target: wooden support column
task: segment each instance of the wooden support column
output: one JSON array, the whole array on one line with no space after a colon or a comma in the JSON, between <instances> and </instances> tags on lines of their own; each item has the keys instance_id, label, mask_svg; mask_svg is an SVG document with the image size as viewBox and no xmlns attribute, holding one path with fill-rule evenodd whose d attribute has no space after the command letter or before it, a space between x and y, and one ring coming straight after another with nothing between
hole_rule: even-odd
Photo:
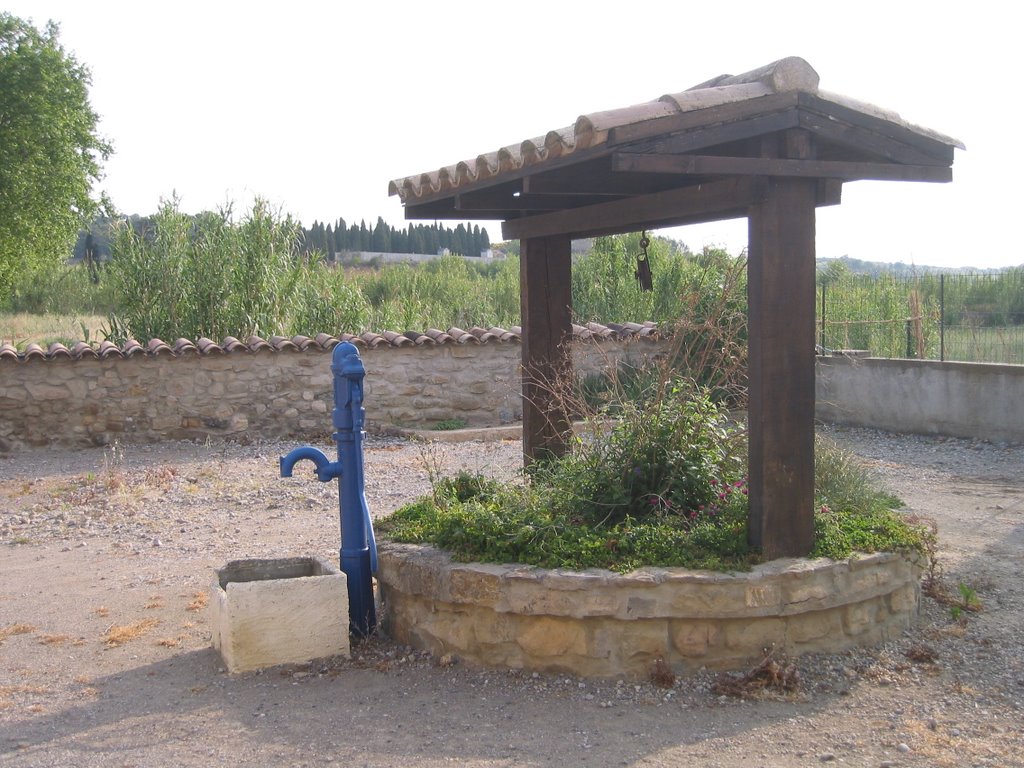
<instances>
[{"instance_id":1,"label":"wooden support column","mask_svg":"<svg viewBox=\"0 0 1024 768\"><path fill-rule=\"evenodd\" d=\"M564 401L557 396L557 387L565 383L571 373L571 242L568 234L524 239L521 243L521 286L523 393L523 440L524 460L527 465L535 461L565 454L571 424Z\"/></svg>"},{"instance_id":2,"label":"wooden support column","mask_svg":"<svg viewBox=\"0 0 1024 768\"><path fill-rule=\"evenodd\" d=\"M813 547L814 533L815 273L815 204L817 183L814 179L772 178L766 200L749 209L748 301L749 313L749 537L751 545L761 550L767 559L807 555ZM801 159L813 155L809 136L800 130L786 132L781 149L784 156Z\"/></svg>"}]
</instances>

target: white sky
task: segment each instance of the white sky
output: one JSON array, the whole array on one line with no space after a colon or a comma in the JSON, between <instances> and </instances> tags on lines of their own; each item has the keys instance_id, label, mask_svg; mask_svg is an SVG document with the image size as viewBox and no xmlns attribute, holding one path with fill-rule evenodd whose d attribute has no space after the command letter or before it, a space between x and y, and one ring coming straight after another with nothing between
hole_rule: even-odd
<instances>
[{"instance_id":1,"label":"white sky","mask_svg":"<svg viewBox=\"0 0 1024 768\"><path fill-rule=\"evenodd\" d=\"M188 0L161 3L70 0L7 0L4 9L41 27L48 18L60 22L62 44L93 70L92 104L102 118L101 131L116 146L101 186L123 213L151 213L176 191L187 212L218 208L230 199L238 212L259 194L304 222L384 218L399 227L405 219L397 198L386 195L389 180L433 169L572 124L580 114L644 102L724 73L737 74L785 56L801 55L820 73L821 87L898 111L904 118L964 141L967 152L956 151L953 184L862 182L845 184L842 206L818 209L818 256L949 266L995 267L1024 264L1016 229L1021 156L1010 127L1018 123L1016 60L1019 24L1008 17L1013 4L928 2L648 2L609 3L402 1L371 2ZM746 244L745 220L664 231L696 248L712 243L736 252ZM481 222L496 241L501 239L499 223Z\"/></svg>"}]
</instances>

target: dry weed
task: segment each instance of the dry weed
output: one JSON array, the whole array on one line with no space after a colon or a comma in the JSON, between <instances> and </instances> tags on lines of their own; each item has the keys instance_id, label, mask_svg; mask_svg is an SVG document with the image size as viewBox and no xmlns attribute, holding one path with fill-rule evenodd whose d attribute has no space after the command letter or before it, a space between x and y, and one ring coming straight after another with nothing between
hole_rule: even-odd
<instances>
[{"instance_id":1,"label":"dry weed","mask_svg":"<svg viewBox=\"0 0 1024 768\"><path fill-rule=\"evenodd\" d=\"M109 616L110 609L104 606L97 607L94 612L100 617L105 617Z\"/></svg>"},{"instance_id":2,"label":"dry weed","mask_svg":"<svg viewBox=\"0 0 1024 768\"><path fill-rule=\"evenodd\" d=\"M204 590L193 594L193 598L186 608L187 611L196 612L200 611L206 607L209 599L208 595Z\"/></svg>"},{"instance_id":3,"label":"dry weed","mask_svg":"<svg viewBox=\"0 0 1024 768\"><path fill-rule=\"evenodd\" d=\"M163 638L157 641L156 640L156 645L163 647L172 648L178 647L181 641L177 638Z\"/></svg>"},{"instance_id":4,"label":"dry weed","mask_svg":"<svg viewBox=\"0 0 1024 768\"><path fill-rule=\"evenodd\" d=\"M676 681L676 677L671 668L663 659L659 658L654 661L650 674L650 679L653 684L658 687L667 689L671 689L674 685Z\"/></svg>"},{"instance_id":5,"label":"dry weed","mask_svg":"<svg viewBox=\"0 0 1024 768\"><path fill-rule=\"evenodd\" d=\"M4 685L0 686L0 699L7 698L16 694L29 694L40 695L49 693L49 689L43 686L21 684L19 685Z\"/></svg>"},{"instance_id":6,"label":"dry weed","mask_svg":"<svg viewBox=\"0 0 1024 768\"><path fill-rule=\"evenodd\" d=\"M922 664L935 664L938 659L938 653L930 647L925 645L914 645L904 651L904 655L912 662Z\"/></svg>"},{"instance_id":7,"label":"dry weed","mask_svg":"<svg viewBox=\"0 0 1024 768\"><path fill-rule=\"evenodd\" d=\"M779 693L795 693L799 687L799 673L795 666L783 659L781 664L774 659L774 649L766 649L763 660L754 668L740 677L724 673L712 684L712 691L717 694L745 698L767 691L773 691Z\"/></svg>"},{"instance_id":8,"label":"dry weed","mask_svg":"<svg viewBox=\"0 0 1024 768\"><path fill-rule=\"evenodd\" d=\"M8 638L15 635L32 633L36 631L37 627L29 624L21 623L17 623L6 627L0 627L0 646Z\"/></svg>"},{"instance_id":9,"label":"dry weed","mask_svg":"<svg viewBox=\"0 0 1024 768\"><path fill-rule=\"evenodd\" d=\"M159 624L159 620L153 619L144 619L128 625L116 626L109 628L104 636L104 641L108 647L117 647L142 636Z\"/></svg>"},{"instance_id":10,"label":"dry weed","mask_svg":"<svg viewBox=\"0 0 1024 768\"><path fill-rule=\"evenodd\" d=\"M146 609L157 609L163 607L163 597L158 594L154 594L149 596L149 601L145 606Z\"/></svg>"},{"instance_id":11,"label":"dry weed","mask_svg":"<svg viewBox=\"0 0 1024 768\"><path fill-rule=\"evenodd\" d=\"M145 481L147 485L166 490L169 489L178 472L177 468L169 466L148 467L145 471Z\"/></svg>"},{"instance_id":12,"label":"dry weed","mask_svg":"<svg viewBox=\"0 0 1024 768\"><path fill-rule=\"evenodd\" d=\"M61 634L42 634L38 639L38 643L44 645L60 645L70 639L69 636Z\"/></svg>"}]
</instances>

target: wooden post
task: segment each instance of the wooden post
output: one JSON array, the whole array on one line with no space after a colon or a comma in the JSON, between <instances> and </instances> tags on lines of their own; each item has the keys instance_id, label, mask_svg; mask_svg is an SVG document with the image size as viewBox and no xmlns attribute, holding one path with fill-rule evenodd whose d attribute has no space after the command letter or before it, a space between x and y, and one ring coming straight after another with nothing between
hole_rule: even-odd
<instances>
[{"instance_id":1,"label":"wooden post","mask_svg":"<svg viewBox=\"0 0 1024 768\"><path fill-rule=\"evenodd\" d=\"M815 179L772 178L766 201L751 208L749 216L748 298L749 316L749 537L751 545L761 550L767 559L807 555L813 547L814 535L815 269ZM808 135L796 129L785 134L783 154L800 159L814 154Z\"/></svg>"},{"instance_id":2,"label":"wooden post","mask_svg":"<svg viewBox=\"0 0 1024 768\"><path fill-rule=\"evenodd\" d=\"M565 384L571 372L571 241L567 235L548 236L521 240L521 285L523 396L523 440L524 460L527 465L542 458L564 455L571 425L564 401L558 397L557 388Z\"/></svg>"}]
</instances>

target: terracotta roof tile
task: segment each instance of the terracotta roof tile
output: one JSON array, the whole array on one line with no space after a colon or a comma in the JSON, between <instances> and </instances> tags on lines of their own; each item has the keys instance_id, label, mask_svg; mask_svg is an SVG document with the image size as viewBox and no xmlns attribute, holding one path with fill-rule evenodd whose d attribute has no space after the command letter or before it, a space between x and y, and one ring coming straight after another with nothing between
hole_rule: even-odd
<instances>
[{"instance_id":1,"label":"terracotta roof tile","mask_svg":"<svg viewBox=\"0 0 1024 768\"><path fill-rule=\"evenodd\" d=\"M473 334L481 344L485 344L491 341L499 338L499 336L492 332L482 328L475 326L469 329L469 333Z\"/></svg>"},{"instance_id":2,"label":"terracotta roof tile","mask_svg":"<svg viewBox=\"0 0 1024 768\"><path fill-rule=\"evenodd\" d=\"M389 331L385 331L380 335L390 344L397 347L406 346L416 343L405 334Z\"/></svg>"},{"instance_id":3,"label":"terracotta roof tile","mask_svg":"<svg viewBox=\"0 0 1024 768\"><path fill-rule=\"evenodd\" d=\"M230 353L239 351L243 349L249 349L236 338L232 336L228 336L223 340L222 345L225 352Z\"/></svg>"},{"instance_id":4,"label":"terracotta roof tile","mask_svg":"<svg viewBox=\"0 0 1024 768\"><path fill-rule=\"evenodd\" d=\"M124 357L129 357L133 355L146 353L146 348L140 343L134 339L129 339L122 349ZM103 344L101 344L101 352L103 348ZM116 350L116 346L110 345Z\"/></svg>"},{"instance_id":5,"label":"terracotta roof tile","mask_svg":"<svg viewBox=\"0 0 1024 768\"><path fill-rule=\"evenodd\" d=\"M389 341L382 335L368 330L359 336L360 340L369 348L375 348L383 345L385 346L389 344Z\"/></svg>"},{"instance_id":6,"label":"terracotta roof tile","mask_svg":"<svg viewBox=\"0 0 1024 768\"><path fill-rule=\"evenodd\" d=\"M265 350L269 350L273 351L274 347L267 341L256 335L251 335L246 340L245 345L251 352L257 352Z\"/></svg>"},{"instance_id":7,"label":"terracotta roof tile","mask_svg":"<svg viewBox=\"0 0 1024 768\"><path fill-rule=\"evenodd\" d=\"M71 348L71 357L78 359L85 357L98 357L96 350L91 345L84 341L79 341Z\"/></svg>"},{"instance_id":8,"label":"terracotta roof tile","mask_svg":"<svg viewBox=\"0 0 1024 768\"><path fill-rule=\"evenodd\" d=\"M432 344L444 344L451 340L451 336L447 333L438 329L431 328L426 330L424 334Z\"/></svg>"},{"instance_id":9,"label":"terracotta roof tile","mask_svg":"<svg viewBox=\"0 0 1024 768\"><path fill-rule=\"evenodd\" d=\"M36 343L31 343L27 345L24 355L24 359L27 360L34 358L39 358L46 359L46 354L40 345Z\"/></svg>"},{"instance_id":10,"label":"terracotta roof tile","mask_svg":"<svg viewBox=\"0 0 1024 768\"><path fill-rule=\"evenodd\" d=\"M475 335L460 328L453 327L449 330L449 334L453 337L458 344L480 344L480 339L475 336Z\"/></svg>"},{"instance_id":11,"label":"terracotta roof tile","mask_svg":"<svg viewBox=\"0 0 1024 768\"><path fill-rule=\"evenodd\" d=\"M47 351L47 357L50 359L55 359L61 357L67 358L71 357L70 352L66 346L59 342L52 342Z\"/></svg>"},{"instance_id":12,"label":"terracotta roof tile","mask_svg":"<svg viewBox=\"0 0 1024 768\"><path fill-rule=\"evenodd\" d=\"M155 356L165 352L173 353L172 348L164 342L158 338L155 338L148 341L146 345L146 349L147 353Z\"/></svg>"},{"instance_id":13,"label":"terracotta roof tile","mask_svg":"<svg viewBox=\"0 0 1024 768\"><path fill-rule=\"evenodd\" d=\"M449 192L501 174L517 172L528 166L538 165L579 152L599 148L606 144L612 130L640 124L661 118L789 92L807 93L898 125L918 134L963 149L962 142L908 122L894 112L846 97L819 90L819 76L809 63L798 57L787 57L741 75L720 75L683 91L664 95L646 103L580 115L572 126L549 131L543 137L533 138L480 155L473 161L464 161L432 171L393 180L389 184L389 195L398 195L404 205L439 192Z\"/></svg>"},{"instance_id":14,"label":"terracotta roof tile","mask_svg":"<svg viewBox=\"0 0 1024 768\"><path fill-rule=\"evenodd\" d=\"M275 335L270 337L267 341L271 348L278 352L287 350L290 351L299 351L300 348L288 338L281 336ZM250 342L252 338L250 337Z\"/></svg>"},{"instance_id":15,"label":"terracotta roof tile","mask_svg":"<svg viewBox=\"0 0 1024 768\"><path fill-rule=\"evenodd\" d=\"M326 350L331 350L339 343L343 341L348 341L359 347L367 347L365 340L358 336L348 333L344 333L338 338L327 336L327 341L321 342L321 347ZM326 336L326 334L318 334L317 339L320 341L321 336Z\"/></svg>"},{"instance_id":16,"label":"terracotta roof tile","mask_svg":"<svg viewBox=\"0 0 1024 768\"><path fill-rule=\"evenodd\" d=\"M175 355L183 356L189 354L198 354L199 351L196 345L189 340L184 338L178 338L171 347Z\"/></svg>"},{"instance_id":17,"label":"terracotta roof tile","mask_svg":"<svg viewBox=\"0 0 1024 768\"><path fill-rule=\"evenodd\" d=\"M290 340L293 345L300 350L305 350L311 346L315 346L316 342L312 339L303 335L294 335Z\"/></svg>"},{"instance_id":18,"label":"terracotta roof tile","mask_svg":"<svg viewBox=\"0 0 1024 768\"><path fill-rule=\"evenodd\" d=\"M225 350L210 339L202 336L196 343L197 347L201 355L224 354Z\"/></svg>"},{"instance_id":19,"label":"terracotta roof tile","mask_svg":"<svg viewBox=\"0 0 1024 768\"><path fill-rule=\"evenodd\" d=\"M340 340L325 333L318 333L315 338L315 342L318 347L325 350L330 350L339 343ZM342 339L352 341L353 337L346 339ZM345 336L349 336L347 333Z\"/></svg>"},{"instance_id":20,"label":"terracotta roof tile","mask_svg":"<svg viewBox=\"0 0 1024 768\"><path fill-rule=\"evenodd\" d=\"M521 343L522 327L514 326L508 329L472 327L468 331L454 326L446 331L433 328L422 332L416 331L351 334L345 333L335 336L322 332L311 338L300 334L292 337L274 336L267 339L252 335L244 343L229 335L219 344L205 337L194 342L181 337L171 345L157 338L151 339L144 345L133 339L125 343L123 347L106 340L93 345L81 340L70 347L55 342L46 349L36 343L29 343L21 353L9 342L0 343L0 361L23 362L32 359L50 360L98 358L169 355L174 357L253 353L264 351L280 352L312 349L330 351L343 340L364 348L430 346L500 343ZM579 340L602 339L625 339L657 336L657 324L650 322L601 325L592 322L584 326L573 324L573 334Z\"/></svg>"}]
</instances>

